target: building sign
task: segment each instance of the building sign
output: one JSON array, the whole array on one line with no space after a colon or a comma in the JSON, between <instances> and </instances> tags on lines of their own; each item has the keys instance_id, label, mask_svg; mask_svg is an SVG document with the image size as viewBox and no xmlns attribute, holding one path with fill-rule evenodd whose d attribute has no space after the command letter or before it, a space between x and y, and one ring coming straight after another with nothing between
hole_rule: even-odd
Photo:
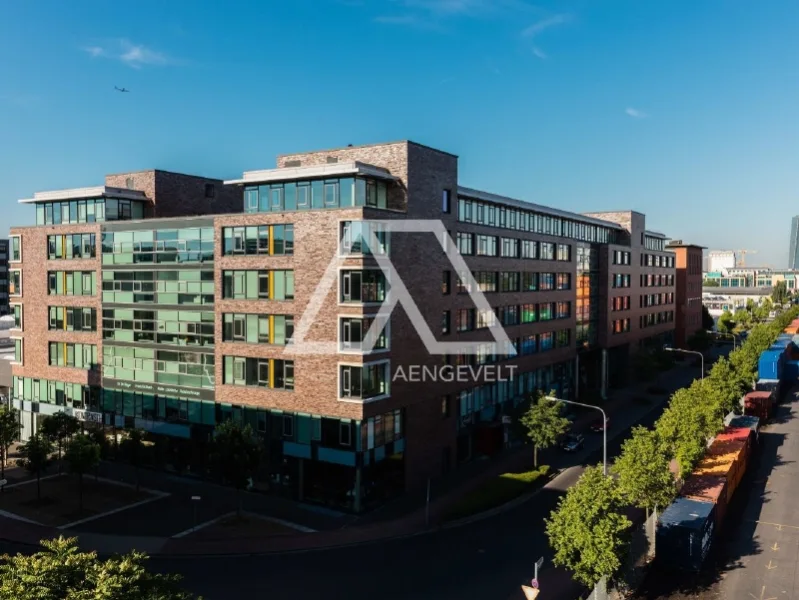
<instances>
[{"instance_id":1,"label":"building sign","mask_svg":"<svg viewBox=\"0 0 799 600\"><path fill-rule=\"evenodd\" d=\"M102 413L93 412L85 410L79 409L72 409L72 416L76 418L77 420L85 422L90 422L100 424L102 424L103 418Z\"/></svg>"},{"instance_id":2,"label":"building sign","mask_svg":"<svg viewBox=\"0 0 799 600\"><path fill-rule=\"evenodd\" d=\"M214 390L192 388L148 382L132 381L103 378L102 383L103 387L109 389L156 395L164 397L176 397L203 400L214 400L215 396Z\"/></svg>"}]
</instances>

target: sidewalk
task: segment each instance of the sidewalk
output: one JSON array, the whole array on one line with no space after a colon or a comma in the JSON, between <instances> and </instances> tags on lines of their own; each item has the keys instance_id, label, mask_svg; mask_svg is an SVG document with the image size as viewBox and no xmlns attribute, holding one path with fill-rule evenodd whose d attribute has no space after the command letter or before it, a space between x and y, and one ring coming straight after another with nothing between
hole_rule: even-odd
<instances>
[{"instance_id":1,"label":"sidewalk","mask_svg":"<svg viewBox=\"0 0 799 600\"><path fill-rule=\"evenodd\" d=\"M241 493L243 509L310 526L318 532L275 536L261 539L237 539L199 540L144 537L128 537L104 532L80 535L82 544L104 553L124 551L134 545L154 554L187 555L248 554L319 549L420 534L439 526L453 503L479 486L505 472L532 468L532 448L523 445L491 460L477 461L463 467L446 479L434 485L429 510L429 528L426 523L425 498L419 494L408 495L381 509L359 518L304 505L274 496L252 493ZM698 368L688 361L661 375L656 380L616 391L603 407L610 416L609 440L625 433L646 414L659 408L675 389L688 385L698 374ZM160 472L141 469L140 475L141 486L158 489L183 498L201 494L204 502L221 505L235 504L236 492L231 488ZM601 449L601 435L589 435L583 450L573 455L567 455L555 449L540 453L541 464L550 464L553 470L583 463ZM0 517L0 539L29 543L61 533ZM128 483L136 482L135 469L121 463L103 463L100 476ZM575 422L574 431L585 431L597 417L586 410ZM652 386L662 387L669 393L655 397L645 391ZM645 404L636 400L648 396L652 401ZM153 518L159 513L153 506ZM710 355L719 356L717 350Z\"/></svg>"}]
</instances>

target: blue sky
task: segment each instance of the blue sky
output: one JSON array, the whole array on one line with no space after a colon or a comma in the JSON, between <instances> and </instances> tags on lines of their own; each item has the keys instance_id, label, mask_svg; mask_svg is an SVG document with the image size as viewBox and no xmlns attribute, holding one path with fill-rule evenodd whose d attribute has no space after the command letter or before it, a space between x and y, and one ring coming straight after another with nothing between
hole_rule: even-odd
<instances>
[{"instance_id":1,"label":"blue sky","mask_svg":"<svg viewBox=\"0 0 799 600\"><path fill-rule=\"evenodd\" d=\"M635 209L646 213L648 228L711 247L759 250L747 262L785 266L791 217L799 207L799 2L726 0L550 0L535 4L520 0L313 0L230 2L60 1L5 3L0 24L0 236L12 225L31 224L34 211L15 202L37 191L100 184L105 173L156 168L228 178L250 169L272 167L278 153L409 138L459 155L461 184L576 211ZM133 90L129 95L113 91L115 85Z\"/></svg>"}]
</instances>

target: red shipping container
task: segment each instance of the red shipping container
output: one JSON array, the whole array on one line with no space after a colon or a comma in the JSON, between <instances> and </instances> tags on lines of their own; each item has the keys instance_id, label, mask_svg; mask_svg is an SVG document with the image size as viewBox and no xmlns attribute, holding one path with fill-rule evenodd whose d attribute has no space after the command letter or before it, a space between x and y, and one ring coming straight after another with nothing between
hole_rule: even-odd
<instances>
[{"instance_id":1,"label":"red shipping container","mask_svg":"<svg viewBox=\"0 0 799 600\"><path fill-rule=\"evenodd\" d=\"M728 495L727 490L728 483L727 478L719 476L695 474L691 474L687 479L681 491L680 496L701 502L708 502L716 505L715 520L717 531L721 529L726 513Z\"/></svg>"},{"instance_id":2,"label":"red shipping container","mask_svg":"<svg viewBox=\"0 0 799 600\"><path fill-rule=\"evenodd\" d=\"M753 445L754 433L750 428L744 427L725 427L724 433L721 434L717 437L722 437L722 439L726 439L741 440L746 442L746 448L747 458L750 453Z\"/></svg>"},{"instance_id":3,"label":"red shipping container","mask_svg":"<svg viewBox=\"0 0 799 600\"><path fill-rule=\"evenodd\" d=\"M771 392L763 391L754 391L746 394L744 401L744 413L747 415L756 416L762 420L767 420L770 414L773 403L773 396Z\"/></svg>"}]
</instances>

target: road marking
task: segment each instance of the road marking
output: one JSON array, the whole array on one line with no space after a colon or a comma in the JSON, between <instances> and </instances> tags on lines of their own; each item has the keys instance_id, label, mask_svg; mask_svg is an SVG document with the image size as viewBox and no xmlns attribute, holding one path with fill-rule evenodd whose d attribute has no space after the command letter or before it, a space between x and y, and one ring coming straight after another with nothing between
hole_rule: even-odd
<instances>
[{"instance_id":1,"label":"road marking","mask_svg":"<svg viewBox=\"0 0 799 600\"><path fill-rule=\"evenodd\" d=\"M201 523L181 532L177 533L171 537L175 539L185 537L202 529L211 526L228 517L232 516L236 514L235 512L228 512L208 521Z\"/></svg>"},{"instance_id":2,"label":"road marking","mask_svg":"<svg viewBox=\"0 0 799 600\"><path fill-rule=\"evenodd\" d=\"M772 551L776 552L780 549L777 543L775 543L771 548Z\"/></svg>"},{"instance_id":3,"label":"road marking","mask_svg":"<svg viewBox=\"0 0 799 600\"><path fill-rule=\"evenodd\" d=\"M769 562L767 566L766 567L768 571L772 570L777 569L777 565L773 564L772 565L772 560L769 560Z\"/></svg>"},{"instance_id":4,"label":"road marking","mask_svg":"<svg viewBox=\"0 0 799 600\"><path fill-rule=\"evenodd\" d=\"M777 527L778 531L782 531L782 527L787 528L799 530L799 526L787 525L776 523L764 521L754 520L749 520L749 522L753 522L757 524L768 525Z\"/></svg>"},{"instance_id":5,"label":"road marking","mask_svg":"<svg viewBox=\"0 0 799 600\"><path fill-rule=\"evenodd\" d=\"M57 527L57 529L68 529L78 525L93 521L137 507L168 497L170 494L163 492L157 492L157 494L139 501L129 504L95 515L82 519Z\"/></svg>"},{"instance_id":6,"label":"road marking","mask_svg":"<svg viewBox=\"0 0 799 600\"><path fill-rule=\"evenodd\" d=\"M756 600L777 600L777 598L773 597L769 598L765 598L765 586L763 586L761 590L760 596L759 598L754 595L755 594L750 593L749 595Z\"/></svg>"}]
</instances>

